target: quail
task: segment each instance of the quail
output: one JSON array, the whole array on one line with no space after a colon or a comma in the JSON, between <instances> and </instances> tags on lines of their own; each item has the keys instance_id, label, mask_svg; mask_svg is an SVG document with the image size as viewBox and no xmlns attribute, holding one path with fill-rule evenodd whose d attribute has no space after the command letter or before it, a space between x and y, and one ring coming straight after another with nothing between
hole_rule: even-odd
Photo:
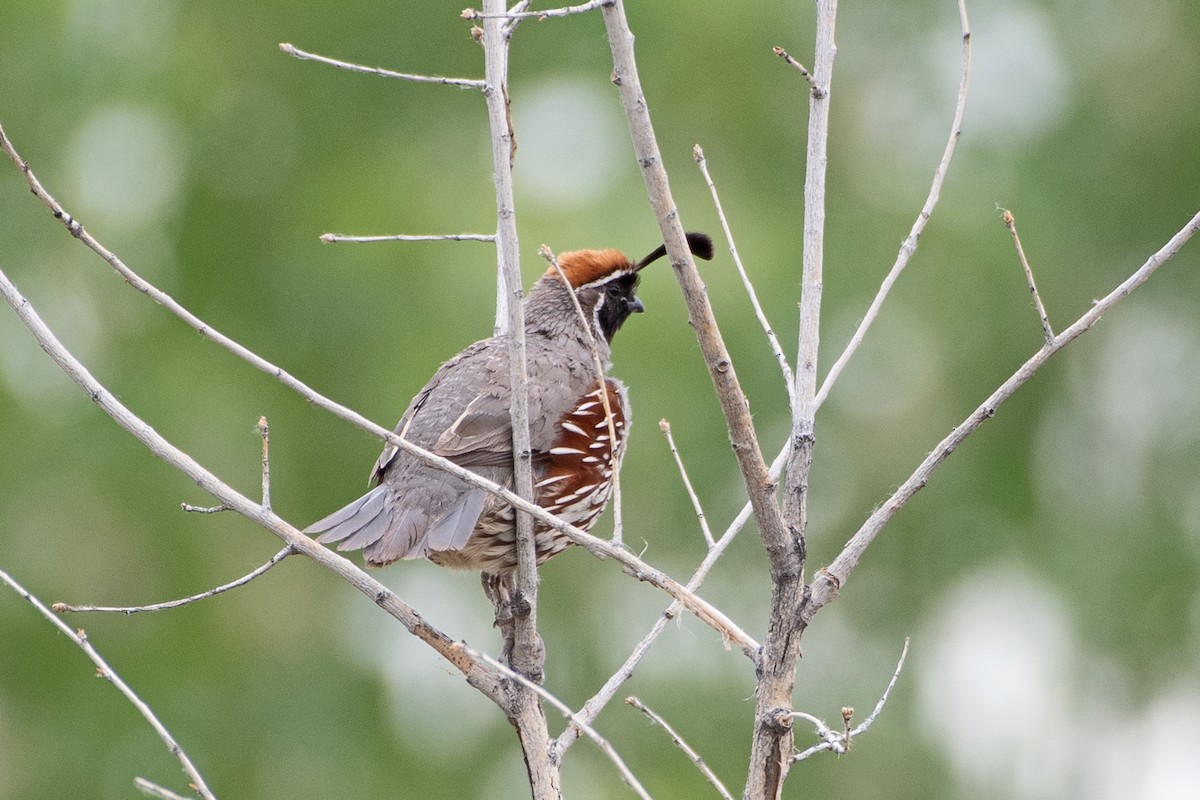
<instances>
[{"instance_id":1,"label":"quail","mask_svg":"<svg viewBox=\"0 0 1200 800\"><path fill-rule=\"evenodd\" d=\"M617 249L566 251L534 285L524 300L529 420L535 503L564 521L588 531L605 509L625 447L631 412L624 384L611 377L598 378L591 343L606 373L610 367L612 337L631 314L645 310L635 294L640 270L666 253L662 245L638 262L631 262ZM442 566L479 571L495 580L509 580L517 565L513 506L388 444L373 466L368 493L310 526L304 531L343 550L362 550L367 567L382 566L401 559L426 558ZM507 336L501 335L474 343L443 364L411 402L394 430L399 436L509 489L514 475L510 410L511 393ZM561 532L534 523L535 550L539 566L571 544ZM705 234L687 234L690 251L707 260L712 258L712 242Z\"/></svg>"}]
</instances>

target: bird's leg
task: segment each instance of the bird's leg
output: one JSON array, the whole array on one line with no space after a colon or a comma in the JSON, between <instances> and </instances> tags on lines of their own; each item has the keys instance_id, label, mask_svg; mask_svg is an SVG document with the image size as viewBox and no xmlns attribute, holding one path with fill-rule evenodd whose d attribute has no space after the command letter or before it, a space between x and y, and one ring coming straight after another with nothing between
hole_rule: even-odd
<instances>
[{"instance_id":1,"label":"bird's leg","mask_svg":"<svg viewBox=\"0 0 1200 800\"><path fill-rule=\"evenodd\" d=\"M495 615L495 626L501 631L502 643L499 660L530 680L540 685L543 679L544 645L540 637L536 635L532 645L515 648L517 626L520 622L529 618L532 610L528 600L515 590L511 576L503 577L485 572L481 574L481 582L485 594L492 603Z\"/></svg>"},{"instance_id":2,"label":"bird's leg","mask_svg":"<svg viewBox=\"0 0 1200 800\"><path fill-rule=\"evenodd\" d=\"M500 657L502 663L509 664L513 645L514 627L513 605L511 595L511 583L500 576L486 572L481 572L481 582L484 593L492 603L495 613L494 626L500 630L503 641Z\"/></svg>"}]
</instances>

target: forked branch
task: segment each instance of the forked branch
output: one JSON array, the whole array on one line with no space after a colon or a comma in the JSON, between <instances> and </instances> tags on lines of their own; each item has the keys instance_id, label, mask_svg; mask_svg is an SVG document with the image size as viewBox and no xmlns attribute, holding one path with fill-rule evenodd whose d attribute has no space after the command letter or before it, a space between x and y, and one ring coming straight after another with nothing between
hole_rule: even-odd
<instances>
[{"instance_id":1,"label":"forked branch","mask_svg":"<svg viewBox=\"0 0 1200 800\"><path fill-rule=\"evenodd\" d=\"M863 524L832 563L818 572L812 584L811 598L802 611L806 623L822 607L833 600L844 585L866 549L900 508L928 483L933 473L965 439L987 420L993 417L1002 403L1033 377L1050 358L1093 326L1102 316L1141 285L1184 246L1200 229L1200 211L1162 247L1125 280L1099 301L1069 327L1055 336L1034 354L947 436L933 450L909 477Z\"/></svg>"}]
</instances>

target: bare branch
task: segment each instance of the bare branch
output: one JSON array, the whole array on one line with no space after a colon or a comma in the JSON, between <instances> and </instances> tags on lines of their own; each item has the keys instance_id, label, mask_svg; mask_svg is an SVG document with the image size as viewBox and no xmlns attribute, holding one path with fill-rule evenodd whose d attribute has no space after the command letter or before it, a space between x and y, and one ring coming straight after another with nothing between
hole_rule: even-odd
<instances>
[{"instance_id":1,"label":"bare branch","mask_svg":"<svg viewBox=\"0 0 1200 800\"><path fill-rule=\"evenodd\" d=\"M706 778L726 800L733 800L732 796L720 780L697 752L659 715L642 703L636 696L627 697L625 702L645 714L650 720L663 728L671 738L674 744L688 756Z\"/></svg>"},{"instance_id":2,"label":"bare branch","mask_svg":"<svg viewBox=\"0 0 1200 800\"><path fill-rule=\"evenodd\" d=\"M993 416L1000 405L1036 374L1053 355L1093 326L1104 314L1143 283L1160 267L1174 256L1200 229L1200 212L1128 278L1095 304L1068 328L1054 337L1025 362L978 407L945 438L940 442L909 477L863 524L832 563L818 572L813 582L811 598L802 611L807 621L823 606L834 599L867 548L887 523L904 504L926 485L933 473L958 446L985 421Z\"/></svg>"},{"instance_id":3,"label":"bare branch","mask_svg":"<svg viewBox=\"0 0 1200 800\"><path fill-rule=\"evenodd\" d=\"M678 467L683 484L692 504L708 547L712 548L715 543L699 499L694 490L680 455L674 441L669 422L665 418L660 421L659 426L667 441L670 450Z\"/></svg>"},{"instance_id":4,"label":"bare branch","mask_svg":"<svg viewBox=\"0 0 1200 800\"><path fill-rule=\"evenodd\" d=\"M497 219L496 237L498 284L506 301L497 305L497 327L506 327L511 394L509 412L512 432L513 488L521 498L532 501L534 497L529 421L524 308L513 189L512 167L516 144L508 91L509 42L500 19L485 19L481 39L484 53L487 110L490 134ZM535 682L541 682L544 663L544 648L537 632L537 558L532 518L518 511L515 515L517 565L512 584L514 596L508 599L510 608L498 611L498 619L511 616L511 649L505 646L510 665ZM536 698L526 693L519 699L528 713L522 716L534 729L528 732L519 725L535 797L543 797L552 787L539 787L534 759L540 757L549 734ZM497 12L505 9L504 0L484 0L485 11ZM557 770L545 775L544 780L558 786ZM539 742L525 742L528 733Z\"/></svg>"},{"instance_id":5,"label":"bare branch","mask_svg":"<svg viewBox=\"0 0 1200 800\"><path fill-rule=\"evenodd\" d=\"M257 426L262 440L262 506L265 511L271 512L270 486L269 438L269 426L266 416L260 416Z\"/></svg>"},{"instance_id":6,"label":"bare branch","mask_svg":"<svg viewBox=\"0 0 1200 800\"><path fill-rule=\"evenodd\" d=\"M432 235L352 235L333 233L324 233L319 238L322 243L365 243L388 242L461 241L496 242L496 234L476 234L472 233Z\"/></svg>"},{"instance_id":7,"label":"bare branch","mask_svg":"<svg viewBox=\"0 0 1200 800\"><path fill-rule=\"evenodd\" d=\"M195 506L185 502L180 504L181 511L189 513L210 514L223 513L231 510L228 506L221 504L213 506Z\"/></svg>"},{"instance_id":8,"label":"bare branch","mask_svg":"<svg viewBox=\"0 0 1200 800\"><path fill-rule=\"evenodd\" d=\"M608 740L601 735L591 726L578 719L575 713L563 702L543 687L532 682L518 673L484 653L476 653L472 651L475 656L499 671L508 678L515 681L537 694L556 708L575 726L580 727L617 768L623 779L639 797L650 800L650 796Z\"/></svg>"},{"instance_id":9,"label":"bare branch","mask_svg":"<svg viewBox=\"0 0 1200 800\"><path fill-rule=\"evenodd\" d=\"M842 353L837 359L826 376L814 400L814 407L819 408L827 398L832 387L848 362L861 344L867 331L876 318L892 287L909 262L917 247L919 239L938 202L942 186L962 131L962 124L968 92L971 63L970 33L964 0L959 0L958 5L962 35L962 70L959 89L950 134L940 162L935 171L928 196L907 237L902 244L896 259L862 320Z\"/></svg>"},{"instance_id":10,"label":"bare branch","mask_svg":"<svg viewBox=\"0 0 1200 800\"><path fill-rule=\"evenodd\" d=\"M246 584L261 575L295 551L289 544L265 563L250 573L234 581L186 598L151 605L127 607L74 606L63 603L55 603L52 607L57 613L78 612L114 612L129 615L134 613L159 611L179 607L211 597ZM269 426L266 416L260 416L257 427L262 443L262 508L267 513L271 512L270 489L269 434ZM184 502L181 507L184 512L213 513L233 510L223 504L208 508L192 506Z\"/></svg>"},{"instance_id":11,"label":"bare branch","mask_svg":"<svg viewBox=\"0 0 1200 800\"><path fill-rule=\"evenodd\" d=\"M483 90L486 86L484 80L453 78L412 74L356 64L318 55L301 50L290 43L280 43L279 48L282 52L298 59L312 61L350 71L415 82L430 83Z\"/></svg>"},{"instance_id":12,"label":"bare branch","mask_svg":"<svg viewBox=\"0 0 1200 800\"><path fill-rule=\"evenodd\" d=\"M154 612L176 608L209 598L246 584L262 575L295 551L290 544L274 555L266 562L251 572L233 581L189 597L146 606L114 607L87 605L77 606L59 602L52 605L52 609L57 613L98 612L119 613L128 615L144 612Z\"/></svg>"},{"instance_id":13,"label":"bare branch","mask_svg":"<svg viewBox=\"0 0 1200 800\"><path fill-rule=\"evenodd\" d=\"M782 47L774 46L772 49L775 54L784 60L784 62L796 68L810 85L812 96L817 99L821 99L827 94L827 90L823 88L819 85L814 77L804 66L785 51Z\"/></svg>"},{"instance_id":14,"label":"bare branch","mask_svg":"<svg viewBox=\"0 0 1200 800\"><path fill-rule=\"evenodd\" d=\"M516 146L508 89L509 35L501 19L484 19L480 39L483 47L486 84L484 88L489 125L497 219L496 238L498 286L497 328L506 325L510 388L509 417L512 431L513 489L522 500L534 501L532 452L530 440L525 325L512 169ZM504 708L520 739L534 800L562 800L559 766L549 758L547 722L537 694L529 689L544 680L545 647L537 630L538 590L537 553L533 518L517 509L514 514L517 566L511 581L512 596L500 591L495 598L496 618L505 637L504 657L519 676L522 688L508 691L509 703ZM485 12L494 13L505 10L505 0L483 0Z\"/></svg>"},{"instance_id":15,"label":"bare branch","mask_svg":"<svg viewBox=\"0 0 1200 800\"><path fill-rule=\"evenodd\" d=\"M697 143L692 151L711 194L716 211L733 261L741 279L757 318L766 335L772 351L779 365L784 378L789 400L794 403L794 375L781 345L758 300L756 292L742 263L714 183L709 173L705 156L701 147Z\"/></svg>"},{"instance_id":16,"label":"bare branch","mask_svg":"<svg viewBox=\"0 0 1200 800\"><path fill-rule=\"evenodd\" d=\"M589 12L606 5L610 4L613 0L590 0L589 2L574 6L534 11L528 11L512 10L501 12L478 11L472 8L465 8L461 13L461 17L466 20L503 19L508 20L519 20L535 18L540 20L555 17L560 17ZM529 5L525 3L517 5Z\"/></svg>"},{"instance_id":17,"label":"bare branch","mask_svg":"<svg viewBox=\"0 0 1200 800\"><path fill-rule=\"evenodd\" d=\"M910 639L906 637L901 654L892 677L872 712L861 724L852 729L849 726L854 709L849 707L842 708L841 713L844 727L841 732L835 732L820 719L804 712L793 712L792 717L804 719L814 724L817 734L823 741L793 755L790 760L795 763L805 759L818 752L830 749L839 754L849 753L852 738L866 732L882 712L889 696L901 673L907 656Z\"/></svg>"},{"instance_id":18,"label":"bare branch","mask_svg":"<svg viewBox=\"0 0 1200 800\"><path fill-rule=\"evenodd\" d=\"M136 777L134 780L134 787L144 794L150 797L159 798L159 800L185 800L182 796L164 788L144 778Z\"/></svg>"},{"instance_id":19,"label":"bare branch","mask_svg":"<svg viewBox=\"0 0 1200 800\"><path fill-rule=\"evenodd\" d=\"M1012 235L1016 251L1026 277L1027 284L1035 304L1046 342L1051 342L1054 338L1054 333L1049 320L1048 315L1038 292L1032 271L1026 257L1017 232L1014 215L1007 209L1002 209L1002 221Z\"/></svg>"},{"instance_id":20,"label":"bare branch","mask_svg":"<svg viewBox=\"0 0 1200 800\"><path fill-rule=\"evenodd\" d=\"M510 40L516 28L525 20L517 15L525 11L531 4L531 0L518 0L508 11L508 18L505 22L503 28L503 34L506 40Z\"/></svg>"},{"instance_id":21,"label":"bare branch","mask_svg":"<svg viewBox=\"0 0 1200 800\"><path fill-rule=\"evenodd\" d=\"M35 596L27 590L4 571L0 569L0 581L6 584L32 605L48 620L80 648L96 666L98 676L108 681L133 705L154 730L167 747L168 751L178 760L197 794L206 800L216 800L201 775L185 752L152 710L121 678L93 647L83 629L73 630L60 619Z\"/></svg>"}]
</instances>

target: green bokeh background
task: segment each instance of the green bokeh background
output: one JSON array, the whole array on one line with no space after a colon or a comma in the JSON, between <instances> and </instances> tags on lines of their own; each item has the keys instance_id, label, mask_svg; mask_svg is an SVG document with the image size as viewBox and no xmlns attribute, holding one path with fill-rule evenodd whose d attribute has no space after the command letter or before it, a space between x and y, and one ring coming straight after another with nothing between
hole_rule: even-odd
<instances>
[{"instance_id":1,"label":"green bokeh background","mask_svg":"<svg viewBox=\"0 0 1200 800\"><path fill-rule=\"evenodd\" d=\"M495 228L486 119L479 92L356 75L281 55L278 43L404 71L476 78L483 67L458 3L183 3L152 0L7 0L0 8L0 121L45 184L100 240L203 319L336 400L388 426L439 362L492 329L493 251L482 243L320 245L319 233L487 232ZM928 798L1193 797L1200 793L1200 289L1197 243L1048 366L953 456L876 542L840 598L807 632L796 706L832 721L846 704L865 716L886 683L906 635L913 653L886 713L846 758L818 757L794 769L786 796ZM977 2L971 3L976 69L963 137L938 210L893 297L819 416L812 490L811 567L828 562L865 517L959 421L1040 345L1040 332L998 205L1013 209L1052 319L1060 329L1129 274L1200 207L1200 12L1195 2ZM167 614L71 617L163 719L221 797L523 797L523 765L506 721L440 660L352 589L298 558L243 589ZM251 570L279 547L271 536L235 516L183 515L178 505L211 500L115 426L47 360L7 308L0 312L0 564L45 601L145 604L201 591ZM258 415L271 420L274 507L291 522L307 524L359 493L379 445L216 347L128 287L49 218L14 169L0 167L0 264L95 375L158 431L251 497L258 491ZM643 83L686 227L719 231L691 146L703 145L742 253L786 350L795 351L807 86L769 50L775 44L810 62L812 4L703 3L630 5ZM833 102L821 363L827 369L854 329L919 210L947 134L958 77L958 22L953 3L842 4ZM658 237L623 125L601 18L591 15L521 25L512 52L518 223L527 282L543 270L536 249L615 246L640 256ZM0 592L0 798L131 798L137 774L184 792L178 767L141 719L71 644L11 592ZM617 338L614 371L631 385L636 421L623 480L626 537L650 562L684 578L703 555L702 540L656 420L668 417L710 521L719 532L745 502L715 402L671 274L647 273L641 295L648 309ZM619 700L633 693L664 715L739 794L752 717L753 669L693 619L672 626L598 724L657 798L714 796L664 734ZM617 667L666 603L661 594L574 550L543 568L541 616L551 690L577 706ZM788 430L782 383L726 253L703 272L765 447L775 453ZM497 640L475 578L412 562L378 574L447 633L493 651ZM768 585L754 529L738 538L703 593L761 638ZM629 796L610 764L583 742L566 759L563 785L571 799Z\"/></svg>"}]
</instances>

